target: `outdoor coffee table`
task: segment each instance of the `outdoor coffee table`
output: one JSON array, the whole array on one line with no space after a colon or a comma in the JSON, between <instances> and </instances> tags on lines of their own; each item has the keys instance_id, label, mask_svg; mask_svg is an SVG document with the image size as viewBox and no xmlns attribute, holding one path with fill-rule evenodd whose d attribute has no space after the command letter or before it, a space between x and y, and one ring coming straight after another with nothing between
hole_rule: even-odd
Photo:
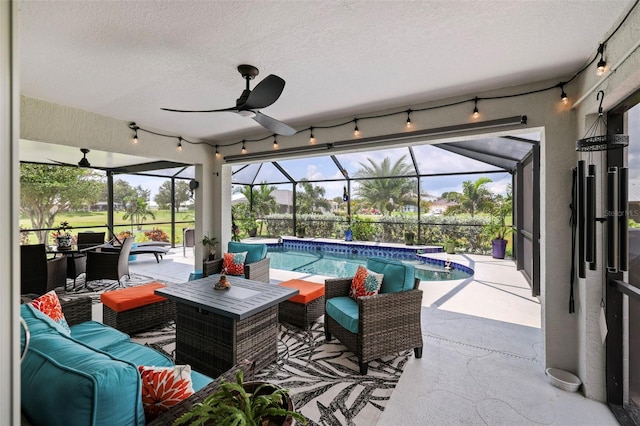
<instances>
[{"instance_id":1,"label":"outdoor coffee table","mask_svg":"<svg viewBox=\"0 0 640 426\"><path fill-rule=\"evenodd\" d=\"M176 302L176 364L189 364L193 369L215 378L242 360L249 359L256 361L256 372L277 360L278 322L278 304L297 294L298 290L227 275L232 288L224 290L216 290L212 287L220 279L218 274L200 279L155 290L155 293Z\"/></svg>"}]
</instances>

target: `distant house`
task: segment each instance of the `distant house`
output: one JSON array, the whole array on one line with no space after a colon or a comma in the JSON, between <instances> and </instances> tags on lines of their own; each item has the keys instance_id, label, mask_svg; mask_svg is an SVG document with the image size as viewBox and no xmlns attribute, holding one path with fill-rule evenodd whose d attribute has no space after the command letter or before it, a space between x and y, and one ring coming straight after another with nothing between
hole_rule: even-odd
<instances>
[{"instance_id":1,"label":"distant house","mask_svg":"<svg viewBox=\"0 0 640 426\"><path fill-rule=\"evenodd\" d=\"M445 199L440 199L433 202L429 208L429 212L426 214L433 215L440 215L444 214L449 207L457 206L459 204Z\"/></svg>"},{"instance_id":2,"label":"distant house","mask_svg":"<svg viewBox=\"0 0 640 426\"><path fill-rule=\"evenodd\" d=\"M96 203L91 205L89 209L91 211L96 212L107 211L109 210L109 206L107 202L98 202ZM123 209L122 204L118 203L114 203L114 210L118 211Z\"/></svg>"},{"instance_id":3,"label":"distant house","mask_svg":"<svg viewBox=\"0 0 640 426\"><path fill-rule=\"evenodd\" d=\"M277 189L271 192L271 195L275 200L278 206L278 213L292 213L293 209L293 191L289 190Z\"/></svg>"}]
</instances>

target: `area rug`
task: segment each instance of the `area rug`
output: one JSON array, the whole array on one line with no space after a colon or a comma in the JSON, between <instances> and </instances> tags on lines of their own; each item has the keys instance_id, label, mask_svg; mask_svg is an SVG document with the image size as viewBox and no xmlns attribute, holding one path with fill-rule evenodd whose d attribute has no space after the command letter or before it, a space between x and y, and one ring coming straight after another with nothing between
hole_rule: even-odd
<instances>
[{"instance_id":1,"label":"area rug","mask_svg":"<svg viewBox=\"0 0 640 426\"><path fill-rule=\"evenodd\" d=\"M256 379L268 381L289 389L296 409L308 419L311 426L318 425L338 426L351 425L372 425L376 423L400 378L405 365L412 351L407 351L370 362L368 374L364 376L360 375L356 357L335 339L330 343L325 342L323 322L316 322L310 330L302 330L294 326L281 324L278 348L278 361L256 374ZM172 356L175 348L175 329L172 323L164 328L132 336L132 340L142 344L147 344Z\"/></svg>"}]
</instances>

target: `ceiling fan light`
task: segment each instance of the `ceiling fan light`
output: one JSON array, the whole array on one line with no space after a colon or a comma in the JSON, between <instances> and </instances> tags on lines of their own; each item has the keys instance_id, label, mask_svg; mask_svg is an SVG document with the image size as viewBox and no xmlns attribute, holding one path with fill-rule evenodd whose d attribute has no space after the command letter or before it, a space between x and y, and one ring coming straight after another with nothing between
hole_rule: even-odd
<instances>
[{"instance_id":1,"label":"ceiling fan light","mask_svg":"<svg viewBox=\"0 0 640 426\"><path fill-rule=\"evenodd\" d=\"M240 110L242 111L238 111L238 115L242 116L243 117L252 118L256 116L256 114L254 111L248 110Z\"/></svg>"},{"instance_id":2,"label":"ceiling fan light","mask_svg":"<svg viewBox=\"0 0 640 426\"><path fill-rule=\"evenodd\" d=\"M78 163L78 166L87 168L91 166L91 165L87 159L86 158L82 158Z\"/></svg>"}]
</instances>

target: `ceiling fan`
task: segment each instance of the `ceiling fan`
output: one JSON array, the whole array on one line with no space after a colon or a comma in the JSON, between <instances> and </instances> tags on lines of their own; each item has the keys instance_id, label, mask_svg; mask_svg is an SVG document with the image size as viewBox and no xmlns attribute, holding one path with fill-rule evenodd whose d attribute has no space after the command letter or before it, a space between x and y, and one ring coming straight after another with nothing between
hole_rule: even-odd
<instances>
[{"instance_id":1,"label":"ceiling fan","mask_svg":"<svg viewBox=\"0 0 640 426\"><path fill-rule=\"evenodd\" d=\"M296 130L286 124L260 112L258 110L272 105L280 96L285 86L285 81L281 78L273 74L269 75L256 85L252 92L249 87L249 82L259 74L259 70L255 66L243 64L238 66L238 71L246 81L246 87L239 98L236 101L236 106L228 108L208 110L185 110L165 108L160 109L173 112L232 112L244 117L251 118L267 129L278 135L289 136L296 134Z\"/></svg>"},{"instance_id":2,"label":"ceiling fan","mask_svg":"<svg viewBox=\"0 0 640 426\"><path fill-rule=\"evenodd\" d=\"M79 167L88 168L92 166L86 157L86 155L91 151L88 149L84 148L80 148L80 151L83 153L83 157L78 161L77 166ZM56 160L50 159L52 161L59 164L67 166L71 166L75 167L76 165L74 164L61 162Z\"/></svg>"}]
</instances>

